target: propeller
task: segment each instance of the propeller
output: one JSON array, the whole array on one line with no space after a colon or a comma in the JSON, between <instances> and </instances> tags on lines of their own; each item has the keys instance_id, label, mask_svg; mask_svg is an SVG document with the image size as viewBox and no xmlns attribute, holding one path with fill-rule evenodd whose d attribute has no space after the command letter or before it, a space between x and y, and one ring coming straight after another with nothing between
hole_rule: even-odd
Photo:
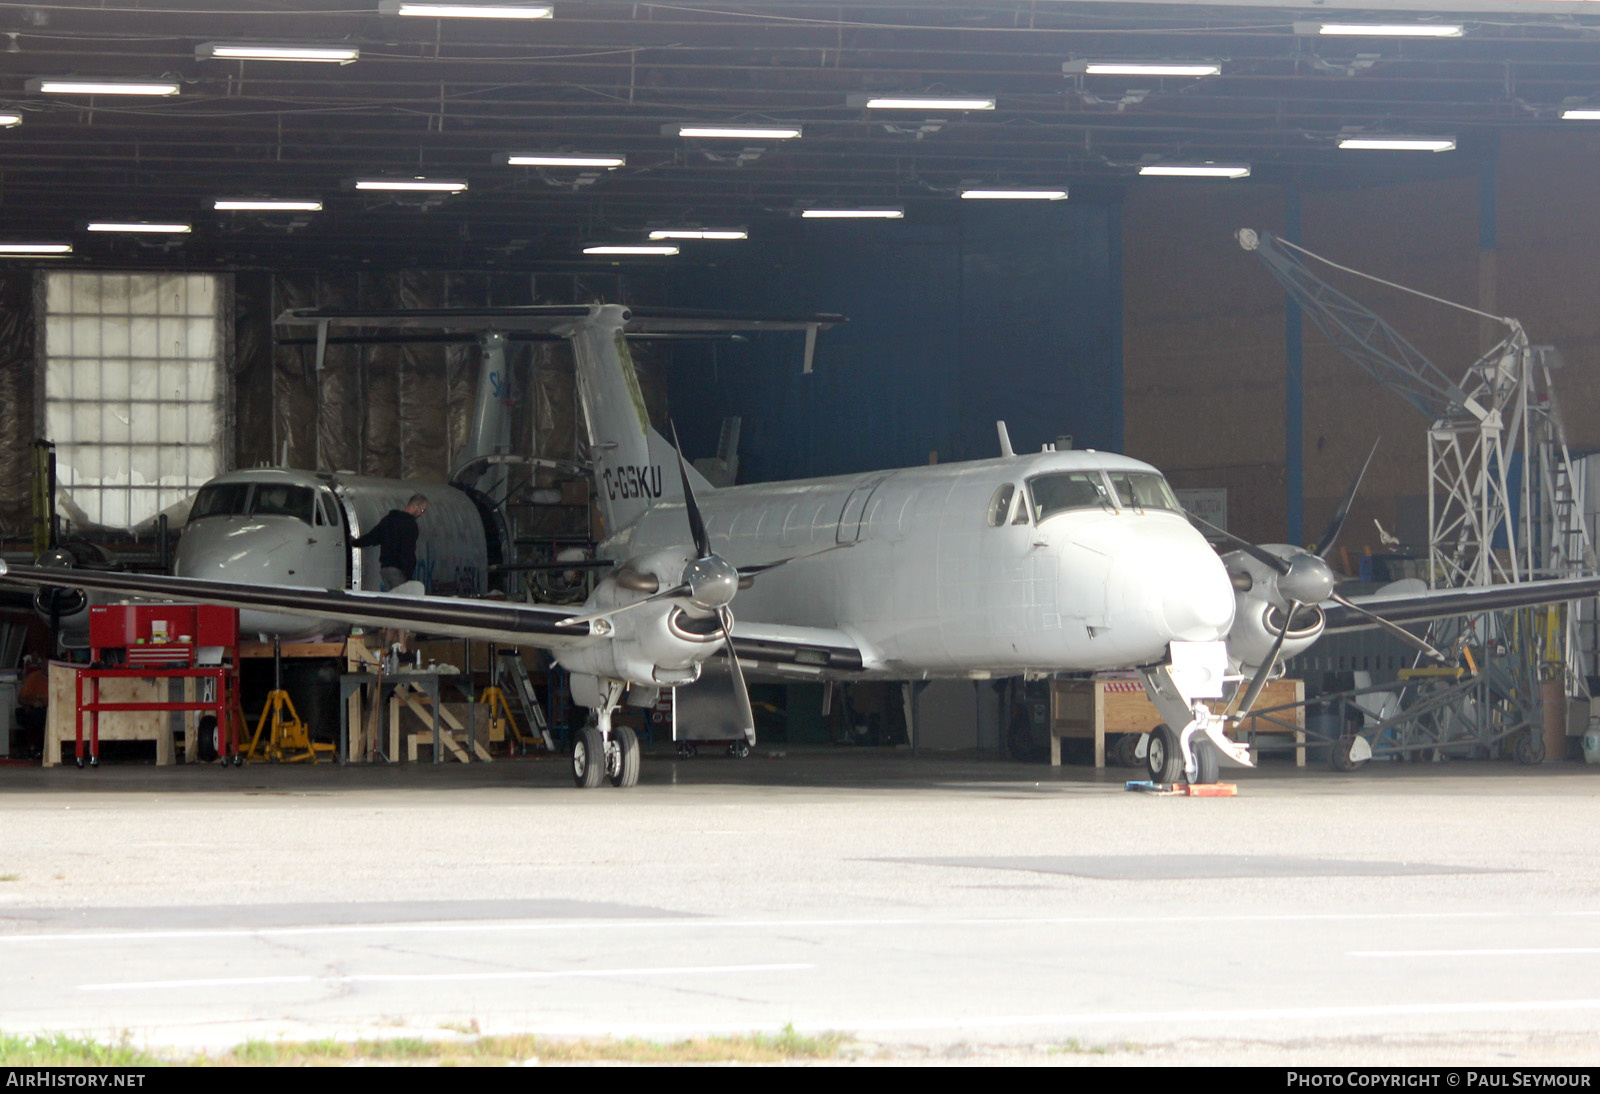
<instances>
[{"instance_id":1,"label":"propeller","mask_svg":"<svg viewBox=\"0 0 1600 1094\"><path fill-rule=\"evenodd\" d=\"M754 717L748 690L734 650L731 631L733 616L728 606L744 580L794 559L786 559L741 571L712 550L704 519L693 490L674 424L669 423L682 486L686 516L695 557L685 566L679 584L653 592L642 599L614 608L570 617L559 621L557 625L570 626L609 618L660 600L683 599L698 608L716 615L723 638L723 648L728 657L738 711L747 740L754 744ZM651 575L635 573L624 567L618 572L632 575L629 587L642 592L656 581Z\"/></svg>"},{"instance_id":2,"label":"propeller","mask_svg":"<svg viewBox=\"0 0 1600 1094\"><path fill-rule=\"evenodd\" d=\"M1190 514L1190 520L1233 544L1276 573L1274 592L1283 609L1283 620L1267 657L1259 667L1244 691L1236 694L1229 706L1228 716L1241 718L1247 715L1277 667L1282 648L1293 625L1295 613L1307 605L1314 605L1330 599L1364 616L1391 634L1431 657L1443 661L1446 657L1430 644L1391 622L1353 603L1335 591L1336 579L1325 558L1338 540L1378 446L1376 441L1340 505L1328 523L1314 550L1297 552L1288 558L1244 540Z\"/></svg>"}]
</instances>

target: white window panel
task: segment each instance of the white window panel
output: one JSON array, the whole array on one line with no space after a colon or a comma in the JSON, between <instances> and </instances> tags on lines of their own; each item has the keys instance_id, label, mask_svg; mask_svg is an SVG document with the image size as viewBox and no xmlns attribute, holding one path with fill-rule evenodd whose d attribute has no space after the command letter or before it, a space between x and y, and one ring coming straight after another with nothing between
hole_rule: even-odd
<instances>
[{"instance_id":1,"label":"white window panel","mask_svg":"<svg viewBox=\"0 0 1600 1094\"><path fill-rule=\"evenodd\" d=\"M97 404L101 412L98 433L76 438L81 443L95 440L108 446L108 457L111 451L125 451L123 447L132 442L131 413L128 403L102 402Z\"/></svg>"},{"instance_id":2,"label":"white window panel","mask_svg":"<svg viewBox=\"0 0 1600 1094\"><path fill-rule=\"evenodd\" d=\"M44 419L57 448L58 475L70 507L93 522L113 527L133 527L180 503L219 471L225 449L219 303L219 279L213 275L52 273L46 275Z\"/></svg>"},{"instance_id":3,"label":"white window panel","mask_svg":"<svg viewBox=\"0 0 1600 1094\"><path fill-rule=\"evenodd\" d=\"M128 357L130 353L130 322L129 318L109 315L101 320L100 335L102 353L108 357Z\"/></svg>"},{"instance_id":4,"label":"white window panel","mask_svg":"<svg viewBox=\"0 0 1600 1094\"><path fill-rule=\"evenodd\" d=\"M130 364L124 360L104 360L99 362L100 369L98 397L104 400L118 401L130 399Z\"/></svg>"},{"instance_id":5,"label":"white window panel","mask_svg":"<svg viewBox=\"0 0 1600 1094\"><path fill-rule=\"evenodd\" d=\"M192 361L188 364L187 371L186 398L192 403L203 403L209 408L216 398L218 370L205 361Z\"/></svg>"},{"instance_id":6,"label":"white window panel","mask_svg":"<svg viewBox=\"0 0 1600 1094\"><path fill-rule=\"evenodd\" d=\"M157 332L157 321L154 317L134 316L130 318L130 356L137 358L156 358L160 356Z\"/></svg>"}]
</instances>

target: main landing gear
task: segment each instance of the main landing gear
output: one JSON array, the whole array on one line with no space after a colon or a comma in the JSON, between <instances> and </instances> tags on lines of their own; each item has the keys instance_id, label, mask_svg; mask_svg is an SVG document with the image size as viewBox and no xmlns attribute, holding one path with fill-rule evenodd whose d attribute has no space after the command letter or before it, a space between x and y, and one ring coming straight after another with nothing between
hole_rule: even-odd
<instances>
[{"instance_id":1,"label":"main landing gear","mask_svg":"<svg viewBox=\"0 0 1600 1094\"><path fill-rule=\"evenodd\" d=\"M625 725L612 726L612 716L622 697L624 689L620 683L608 682L603 685L602 704L595 712L595 723L585 725L575 736L572 753L573 773L576 787L591 790L607 779L617 788L633 787L638 782L641 758L637 736L632 728Z\"/></svg>"}]
</instances>

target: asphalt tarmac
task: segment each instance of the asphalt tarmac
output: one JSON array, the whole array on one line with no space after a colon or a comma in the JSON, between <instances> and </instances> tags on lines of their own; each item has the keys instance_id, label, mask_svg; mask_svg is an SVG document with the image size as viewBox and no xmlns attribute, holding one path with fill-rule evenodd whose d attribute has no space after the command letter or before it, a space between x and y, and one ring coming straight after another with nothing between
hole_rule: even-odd
<instances>
[{"instance_id":1,"label":"asphalt tarmac","mask_svg":"<svg viewBox=\"0 0 1600 1094\"><path fill-rule=\"evenodd\" d=\"M1377 766L1347 776L1278 764L1237 774L1238 798L1193 800L1128 792L1129 772L842 749L732 757L648 755L638 788L577 791L561 758L393 767L0 768L0 1031L67 1031L161 1047L218 1050L249 1039L460 1034L462 1030L670 1040L701 1032L838 1031L854 1038L843 1059L859 1062L1173 1063L1546 1065L1600 1062L1600 770L1569 763L1528 769L1487 762Z\"/></svg>"}]
</instances>

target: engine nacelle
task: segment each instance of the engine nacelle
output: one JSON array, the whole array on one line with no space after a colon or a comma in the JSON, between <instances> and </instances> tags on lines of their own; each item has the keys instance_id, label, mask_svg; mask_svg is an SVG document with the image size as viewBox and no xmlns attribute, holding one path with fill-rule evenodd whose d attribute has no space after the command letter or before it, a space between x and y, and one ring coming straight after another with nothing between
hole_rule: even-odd
<instances>
[{"instance_id":1,"label":"engine nacelle","mask_svg":"<svg viewBox=\"0 0 1600 1094\"><path fill-rule=\"evenodd\" d=\"M1279 589L1280 574L1241 550L1223 555L1223 561L1235 589L1236 605L1234 621L1227 638L1231 670L1249 675L1267 660L1283 624L1289 602ZM1309 603L1300 606L1296 611L1280 652L1280 664L1307 648L1321 636L1325 623L1320 605ZM1263 549L1288 561L1301 556L1312 557L1302 550L1284 545L1264 545Z\"/></svg>"},{"instance_id":2,"label":"engine nacelle","mask_svg":"<svg viewBox=\"0 0 1600 1094\"><path fill-rule=\"evenodd\" d=\"M558 663L573 673L621 681L640 688L691 684L699 678L701 664L721 648L723 631L717 614L699 610L682 598L673 597L592 622L592 628L610 640L554 653ZM584 607L585 612L604 611L643 601L655 593L678 585L686 567L695 560L688 551L673 548L630 560L600 582Z\"/></svg>"}]
</instances>

